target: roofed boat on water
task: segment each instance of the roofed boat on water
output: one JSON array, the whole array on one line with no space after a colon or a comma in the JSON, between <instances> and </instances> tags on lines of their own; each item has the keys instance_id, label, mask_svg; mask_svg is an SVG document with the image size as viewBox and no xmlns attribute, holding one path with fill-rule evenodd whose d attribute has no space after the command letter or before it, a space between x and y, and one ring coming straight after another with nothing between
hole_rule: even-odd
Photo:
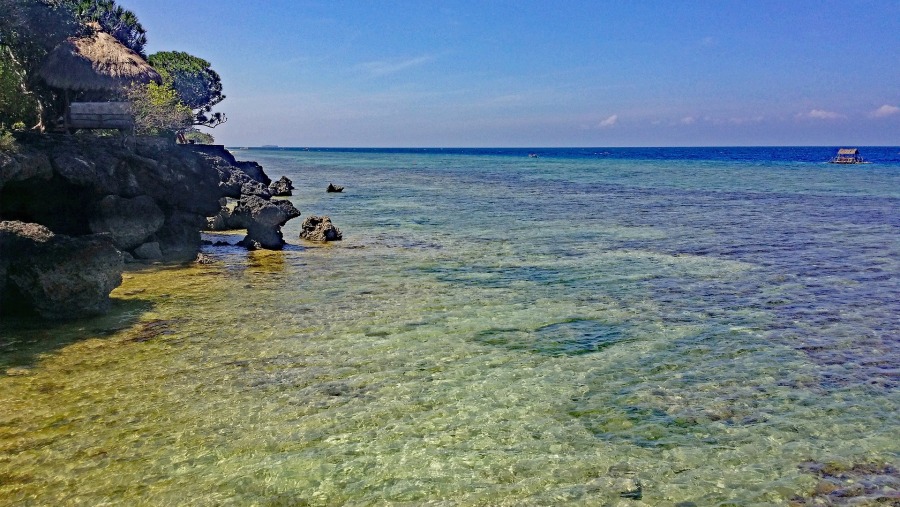
<instances>
[{"instance_id":1,"label":"roofed boat on water","mask_svg":"<svg viewBox=\"0 0 900 507\"><path fill-rule=\"evenodd\" d=\"M859 153L859 150L855 148L840 148L836 156L830 160L831 163L844 164L857 164L866 163L866 162Z\"/></svg>"}]
</instances>

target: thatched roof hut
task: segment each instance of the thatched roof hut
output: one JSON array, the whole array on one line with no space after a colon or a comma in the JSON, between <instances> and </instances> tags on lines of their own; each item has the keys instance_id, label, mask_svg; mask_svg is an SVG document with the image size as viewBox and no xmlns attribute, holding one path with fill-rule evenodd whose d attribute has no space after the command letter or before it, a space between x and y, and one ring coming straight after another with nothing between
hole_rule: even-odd
<instances>
[{"instance_id":1,"label":"thatched roof hut","mask_svg":"<svg viewBox=\"0 0 900 507\"><path fill-rule=\"evenodd\" d=\"M82 91L119 90L133 83L163 82L160 75L137 53L123 45L111 35L99 30L88 36L69 38L50 52L38 73L50 86L65 90Z\"/></svg>"},{"instance_id":2,"label":"thatched roof hut","mask_svg":"<svg viewBox=\"0 0 900 507\"><path fill-rule=\"evenodd\" d=\"M840 164L853 164L866 163L860 154L858 149L854 148L839 148L837 155L829 162Z\"/></svg>"}]
</instances>

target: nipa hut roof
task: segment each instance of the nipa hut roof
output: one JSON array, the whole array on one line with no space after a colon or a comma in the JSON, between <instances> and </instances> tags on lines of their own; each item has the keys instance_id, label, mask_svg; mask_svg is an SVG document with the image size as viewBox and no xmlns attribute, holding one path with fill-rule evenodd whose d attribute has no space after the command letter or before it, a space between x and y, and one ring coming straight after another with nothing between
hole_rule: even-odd
<instances>
[{"instance_id":1,"label":"nipa hut roof","mask_svg":"<svg viewBox=\"0 0 900 507\"><path fill-rule=\"evenodd\" d=\"M117 90L134 83L162 82L161 77L139 54L123 45L111 35L101 31L96 31L92 35L70 38L59 45L49 53L38 74L52 87L71 90Z\"/></svg>"}]
</instances>

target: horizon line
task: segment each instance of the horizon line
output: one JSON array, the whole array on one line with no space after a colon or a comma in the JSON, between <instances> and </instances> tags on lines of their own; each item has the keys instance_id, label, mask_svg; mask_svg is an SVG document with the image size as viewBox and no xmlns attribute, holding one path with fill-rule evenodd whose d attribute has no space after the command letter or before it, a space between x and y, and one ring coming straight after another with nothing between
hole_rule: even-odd
<instances>
[{"instance_id":1,"label":"horizon line","mask_svg":"<svg viewBox=\"0 0 900 507\"><path fill-rule=\"evenodd\" d=\"M852 147L875 148L900 148L900 145L853 144L814 145L683 145L627 146L491 146L361 146L305 146L301 145L293 146L269 145L222 145L226 148L243 149L290 149L311 150L328 149L332 150L341 149L392 149L415 150L448 150L471 149L527 149L538 150L561 149L660 149L683 148L829 148Z\"/></svg>"}]
</instances>

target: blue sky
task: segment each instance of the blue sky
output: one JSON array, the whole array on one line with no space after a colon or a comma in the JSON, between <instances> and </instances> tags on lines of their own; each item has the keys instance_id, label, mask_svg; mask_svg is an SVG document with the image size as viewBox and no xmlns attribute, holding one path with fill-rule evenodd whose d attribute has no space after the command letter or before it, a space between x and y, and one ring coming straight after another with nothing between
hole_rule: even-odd
<instances>
[{"instance_id":1,"label":"blue sky","mask_svg":"<svg viewBox=\"0 0 900 507\"><path fill-rule=\"evenodd\" d=\"M462 146L642 146L755 145L900 145L900 1L690 1L668 2L620 1L373 1L119 0L119 4L134 11L149 33L148 52L179 49L208 60L221 75L227 99L218 106L230 120L212 132L218 141L230 146L277 144L284 146L433 147Z\"/></svg>"}]
</instances>

